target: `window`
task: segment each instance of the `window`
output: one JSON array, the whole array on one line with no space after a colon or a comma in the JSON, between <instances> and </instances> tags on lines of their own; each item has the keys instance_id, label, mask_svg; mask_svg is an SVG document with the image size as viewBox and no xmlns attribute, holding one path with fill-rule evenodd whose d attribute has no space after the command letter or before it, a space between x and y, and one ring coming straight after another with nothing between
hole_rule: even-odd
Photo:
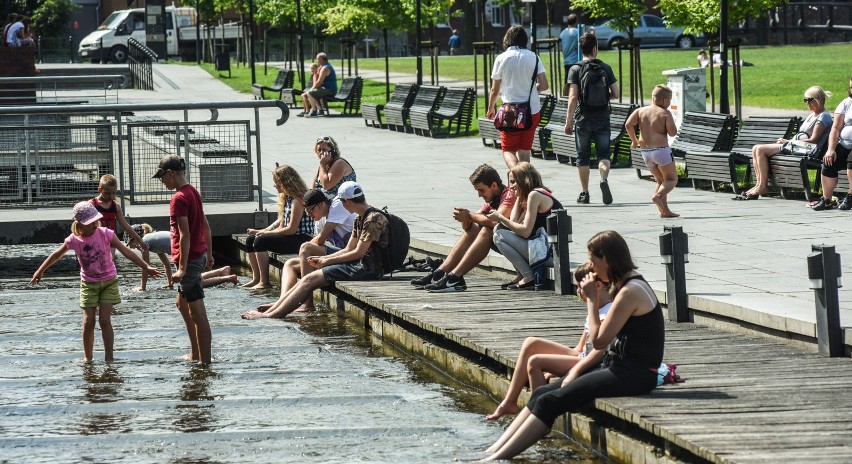
<instances>
[{"instance_id":1,"label":"window","mask_svg":"<svg viewBox=\"0 0 852 464\"><path fill-rule=\"evenodd\" d=\"M643 16L645 23L646 27L653 28L665 28L665 25L662 19L652 16Z\"/></svg>"},{"instance_id":2,"label":"window","mask_svg":"<svg viewBox=\"0 0 852 464\"><path fill-rule=\"evenodd\" d=\"M497 6L492 4L491 7L492 14L491 15L491 22L492 26L503 26L505 23L505 8L502 6Z\"/></svg>"}]
</instances>

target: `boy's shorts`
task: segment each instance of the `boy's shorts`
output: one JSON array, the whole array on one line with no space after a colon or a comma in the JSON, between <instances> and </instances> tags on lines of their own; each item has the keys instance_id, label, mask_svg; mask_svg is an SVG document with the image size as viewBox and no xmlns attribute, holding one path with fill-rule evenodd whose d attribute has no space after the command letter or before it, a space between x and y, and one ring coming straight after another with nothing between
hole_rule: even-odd
<instances>
[{"instance_id":1,"label":"boy's shorts","mask_svg":"<svg viewBox=\"0 0 852 464\"><path fill-rule=\"evenodd\" d=\"M647 149L641 149L641 153L645 163L648 168L653 168L659 166L664 166L674 162L671 147L657 147L659 148Z\"/></svg>"},{"instance_id":2,"label":"boy's shorts","mask_svg":"<svg viewBox=\"0 0 852 464\"><path fill-rule=\"evenodd\" d=\"M119 294L118 277L102 282L89 282L81 281L80 290L80 308L88 308L97 307L101 304L118 304L122 302Z\"/></svg>"},{"instance_id":3,"label":"boy's shorts","mask_svg":"<svg viewBox=\"0 0 852 464\"><path fill-rule=\"evenodd\" d=\"M204 294L201 275L207 264L207 255L203 254L197 258L189 260L184 274L178 285L178 291L188 303L190 303L204 298Z\"/></svg>"},{"instance_id":4,"label":"boy's shorts","mask_svg":"<svg viewBox=\"0 0 852 464\"><path fill-rule=\"evenodd\" d=\"M353 262L329 265L322 268L321 270L325 279L329 284L333 284L338 281L357 281L376 280L381 278L382 274L364 265L362 261L358 260Z\"/></svg>"}]
</instances>

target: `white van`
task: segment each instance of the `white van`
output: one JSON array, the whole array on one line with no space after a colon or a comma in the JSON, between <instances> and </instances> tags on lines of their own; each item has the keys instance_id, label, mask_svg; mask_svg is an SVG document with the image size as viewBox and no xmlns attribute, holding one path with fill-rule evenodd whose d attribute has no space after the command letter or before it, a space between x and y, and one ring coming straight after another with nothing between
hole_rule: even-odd
<instances>
[{"instance_id":1,"label":"white van","mask_svg":"<svg viewBox=\"0 0 852 464\"><path fill-rule=\"evenodd\" d=\"M146 40L145 27L145 8L132 9L115 11L107 17L97 30L89 34L80 41L78 52L81 58L96 63L102 60L117 63L125 63L128 56L127 39L132 38L144 44ZM195 54L196 25L196 12L194 8L167 6L165 10L166 18L166 44L168 56L179 56L183 53ZM209 36L221 41L224 32L224 40L232 41L241 36L241 27L237 24L227 24L209 28L209 35L205 33L208 29L205 25L201 27L202 39ZM175 28L176 23L179 27Z\"/></svg>"}]
</instances>

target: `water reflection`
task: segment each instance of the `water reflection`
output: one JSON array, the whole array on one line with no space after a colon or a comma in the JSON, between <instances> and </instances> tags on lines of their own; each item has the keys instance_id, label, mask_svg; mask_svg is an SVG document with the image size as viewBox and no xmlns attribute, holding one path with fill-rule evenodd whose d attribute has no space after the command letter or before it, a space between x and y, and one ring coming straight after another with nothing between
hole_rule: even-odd
<instances>
[{"instance_id":1,"label":"water reflection","mask_svg":"<svg viewBox=\"0 0 852 464\"><path fill-rule=\"evenodd\" d=\"M220 376L210 367L192 366L188 374L181 377L180 398L181 403L174 408L178 411L178 416L173 424L178 431L186 433L210 431L214 430L213 423L215 419L214 414L215 405L211 403L215 398L209 393L211 382Z\"/></svg>"},{"instance_id":2,"label":"water reflection","mask_svg":"<svg viewBox=\"0 0 852 464\"><path fill-rule=\"evenodd\" d=\"M97 366L90 363L83 364L82 379L83 383L81 387L83 390L85 399L91 404L116 402L122 399L121 393L124 382L119 372L118 367L113 364L105 366ZM124 413L97 413L88 412L81 414L80 431L81 435L93 435L129 431L124 425L128 420L128 415Z\"/></svg>"}]
</instances>

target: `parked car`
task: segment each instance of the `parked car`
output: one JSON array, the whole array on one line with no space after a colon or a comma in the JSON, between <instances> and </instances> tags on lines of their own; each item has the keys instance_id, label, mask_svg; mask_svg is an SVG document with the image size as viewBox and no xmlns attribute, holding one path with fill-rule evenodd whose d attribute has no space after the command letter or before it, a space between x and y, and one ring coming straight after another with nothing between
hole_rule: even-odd
<instances>
[{"instance_id":1,"label":"parked car","mask_svg":"<svg viewBox=\"0 0 852 464\"><path fill-rule=\"evenodd\" d=\"M698 44L704 38L684 33L681 27L667 27L662 18L654 15L646 14L641 16L639 24L634 30L634 38L641 39L640 47L666 47L691 48ZM627 38L627 31L616 31L608 20L594 26L600 48L613 48L613 43L617 40Z\"/></svg>"}]
</instances>

